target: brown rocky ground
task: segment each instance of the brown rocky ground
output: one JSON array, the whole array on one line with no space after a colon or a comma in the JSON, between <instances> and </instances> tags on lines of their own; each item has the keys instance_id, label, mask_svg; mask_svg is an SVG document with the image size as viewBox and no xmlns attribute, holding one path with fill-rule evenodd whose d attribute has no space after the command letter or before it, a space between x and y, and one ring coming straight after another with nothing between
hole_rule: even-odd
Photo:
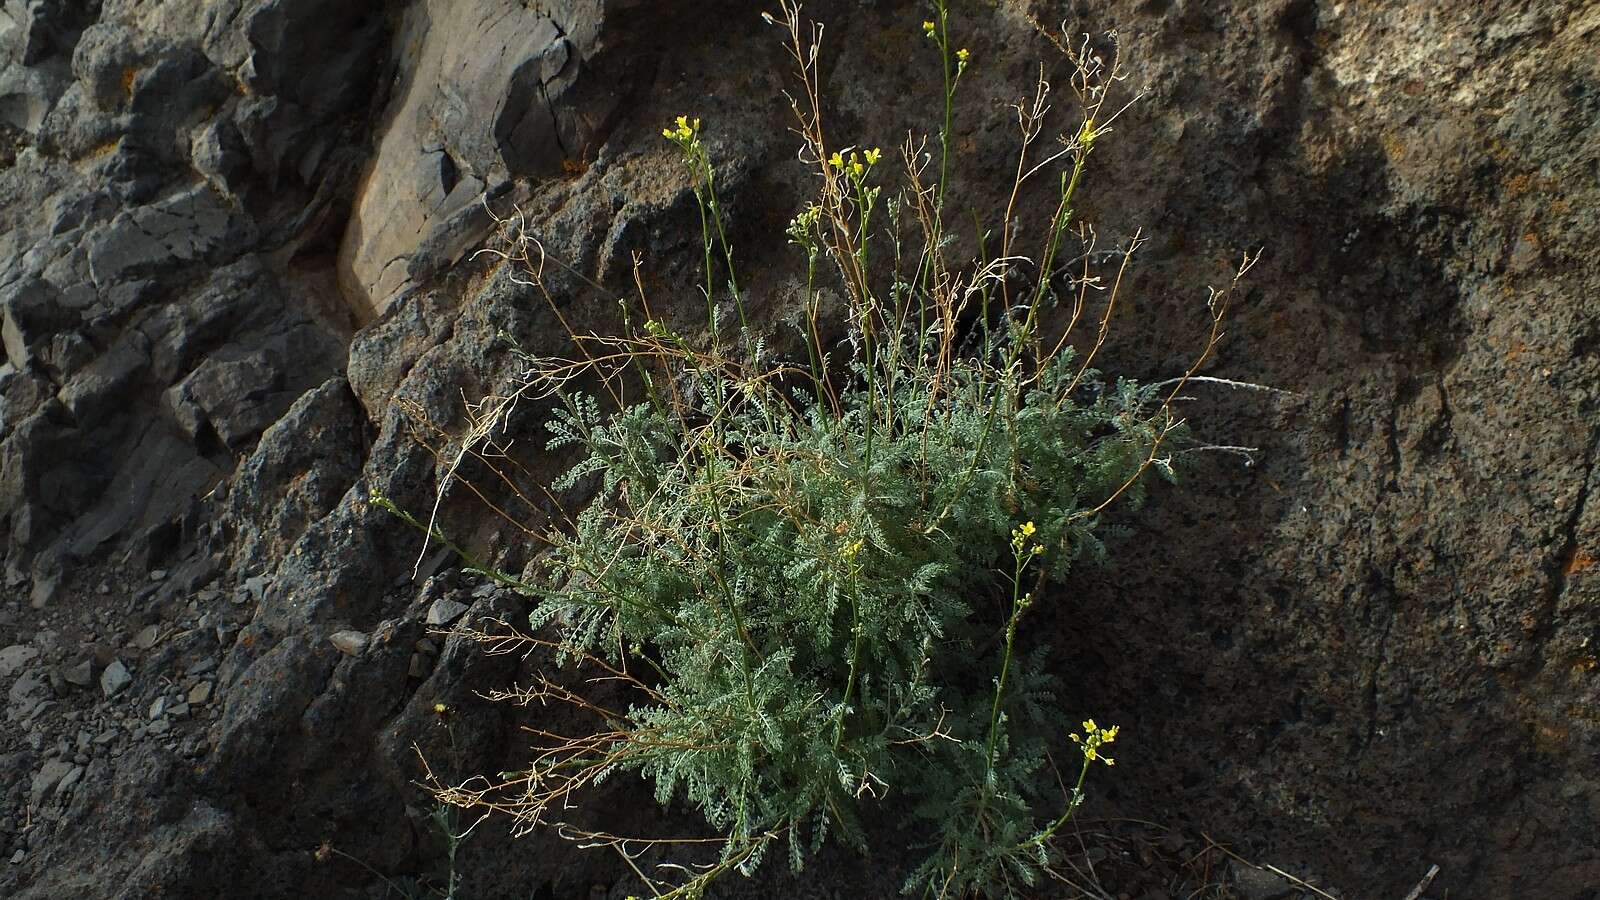
<instances>
[{"instance_id":1,"label":"brown rocky ground","mask_svg":"<svg viewBox=\"0 0 1600 900\"><path fill-rule=\"evenodd\" d=\"M382 896L436 871L444 855L416 779L414 743L467 774L516 760L516 716L472 696L513 676L513 664L428 635L428 619L518 609L433 554L413 579L416 536L365 503L374 488L415 510L429 506L441 468L415 438L401 404L459 434L464 405L513 373L507 342L554 347L555 321L507 269L467 258L489 233L478 198L520 205L552 253L621 294L640 250L658 298L693 278L692 206L659 128L679 112L703 116L761 314L780 319L796 273L781 235L804 181L785 124L786 63L757 6L739 2L351 0L6 0L0 12L0 512L6 562L0 617L0 894L22 897ZM1101 869L1113 896L1187 896L1210 880L1262 898L1286 893L1208 847L1211 838L1346 897L1402 897L1437 863L1428 897L1593 897L1600 888L1600 564L1600 262L1600 6L1583 2L1023 2L954 4L976 62L957 111L961 181L951 202L987 215L1010 173L1009 111L1049 51L1026 14L1079 31L1120 30L1143 99L1098 156L1084 212L1106 235L1151 234L1107 356L1109 370L1158 377L1183 364L1199 339L1201 299L1243 248L1266 247L1208 374L1272 385L1293 396L1206 388L1192 410L1204 438L1259 447L1253 463L1207 455L1135 515L1111 565L1068 584L1050 627L1075 704L1125 728L1126 748L1094 811L1158 823L1103 831ZM849 143L895 145L907 127L926 128L932 95L918 3L837 1L807 7L826 23L834 132ZM515 844L487 825L460 847L461 897L620 896L631 889L615 861L536 836ZM890 851L864 864L847 853L731 889L775 896L887 896L896 885ZM492 557L519 566L527 549L465 496L443 510L454 533ZM580 322L610 307L574 278L555 277L559 301ZM607 800L620 824L647 824L660 814L625 791Z\"/></svg>"}]
</instances>

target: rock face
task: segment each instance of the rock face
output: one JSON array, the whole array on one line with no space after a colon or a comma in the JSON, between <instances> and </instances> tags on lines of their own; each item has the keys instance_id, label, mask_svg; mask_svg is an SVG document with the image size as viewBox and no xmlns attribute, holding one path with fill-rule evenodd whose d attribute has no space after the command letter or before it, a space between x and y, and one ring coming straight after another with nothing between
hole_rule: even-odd
<instances>
[{"instance_id":1,"label":"rock face","mask_svg":"<svg viewBox=\"0 0 1600 900\"><path fill-rule=\"evenodd\" d=\"M501 195L513 179L556 179L599 148L617 100L621 67L606 60L601 42L605 13L600 0L574 0L542 10L509 0L481 3L465 15L448 0L413 3L401 17L395 41L415 51L401 71L342 244L340 269L346 288L371 316L384 312L397 295L480 245L489 221L480 201L486 194Z\"/></svg>"},{"instance_id":2,"label":"rock face","mask_svg":"<svg viewBox=\"0 0 1600 900\"><path fill-rule=\"evenodd\" d=\"M0 22L0 668L12 729L0 737L0 821L0 857L0 895L21 897L334 896L425 876L442 857L412 745L453 779L516 766L519 724L538 720L476 697L515 676L518 663L430 633L429 627L524 611L516 596L474 590L453 560L368 503L374 490L421 514L468 419L468 400L503 388L518 370L510 348L563 349L562 323L511 266L481 257L497 214L518 212L547 254L551 301L573 328L605 327L640 251L656 308L693 310L699 248L688 184L659 131L675 114L701 115L756 317L778 322L800 271L781 234L806 181L787 130L788 61L754 8L742 2L249 0L5 0ZM1258 447L1253 464L1197 453L1179 489L1156 491L1106 569L1083 570L1041 617L1076 705L1123 728L1127 747L1099 797L1137 818L1186 824L1363 896L1403 896L1435 862L1439 897L1583 897L1600 879L1599 721L1600 483L1600 12L1590 3L1115 2L1062 6L1012 0L958 8L955 25L974 58L956 101L957 208L994 218L1015 162L1012 101L1053 53L1028 16L1084 31L1120 30L1142 98L1095 154L1081 212L1107 235L1150 234L1103 358L1106 370L1159 379L1182 367L1201 336L1197 303L1243 248L1266 247L1206 374L1269 385L1289 395L1205 387L1190 418L1206 441ZM839 142L894 147L939 104L919 3L808 8L828 22L824 74ZM628 894L622 866L540 835L521 847L486 825L461 847L464 896ZM516 570L534 551L463 490L438 508L452 537ZM811 869L767 894L888 895ZM512 425L528 479L550 474L532 405ZM643 797L618 804L617 831L659 815ZM170 639L141 647L132 636L155 624Z\"/></svg>"}]
</instances>

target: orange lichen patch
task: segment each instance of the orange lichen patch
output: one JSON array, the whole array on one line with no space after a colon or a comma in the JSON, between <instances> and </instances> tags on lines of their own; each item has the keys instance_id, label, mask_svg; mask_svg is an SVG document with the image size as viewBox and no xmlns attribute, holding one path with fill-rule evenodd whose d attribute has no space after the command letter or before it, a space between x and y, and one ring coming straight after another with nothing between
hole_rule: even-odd
<instances>
[{"instance_id":1,"label":"orange lichen patch","mask_svg":"<svg viewBox=\"0 0 1600 900\"><path fill-rule=\"evenodd\" d=\"M581 176L587 172L589 168L589 163L582 159L564 158L562 161L562 168L563 174L569 178L576 178Z\"/></svg>"},{"instance_id":2,"label":"orange lichen patch","mask_svg":"<svg viewBox=\"0 0 1600 900\"><path fill-rule=\"evenodd\" d=\"M1587 656L1576 659L1572 665L1572 671L1576 674L1586 674L1595 670L1600 664L1594 657Z\"/></svg>"},{"instance_id":3,"label":"orange lichen patch","mask_svg":"<svg viewBox=\"0 0 1600 900\"><path fill-rule=\"evenodd\" d=\"M1509 197L1514 197L1525 193L1533 186L1533 175L1523 173L1507 177L1504 181L1504 189Z\"/></svg>"},{"instance_id":4,"label":"orange lichen patch","mask_svg":"<svg viewBox=\"0 0 1600 900\"><path fill-rule=\"evenodd\" d=\"M131 97L133 92L133 86L139 70L131 67L123 70L120 80L121 88L125 96Z\"/></svg>"},{"instance_id":5,"label":"orange lichen patch","mask_svg":"<svg viewBox=\"0 0 1600 900\"><path fill-rule=\"evenodd\" d=\"M1425 87L1423 81L1416 79L1412 79L1404 83L1401 88L1402 92L1408 96L1415 97L1421 95L1424 91Z\"/></svg>"},{"instance_id":6,"label":"orange lichen patch","mask_svg":"<svg viewBox=\"0 0 1600 900\"><path fill-rule=\"evenodd\" d=\"M1570 576L1588 570L1596 564L1596 558L1586 550L1577 547L1563 568L1563 575Z\"/></svg>"},{"instance_id":7,"label":"orange lichen patch","mask_svg":"<svg viewBox=\"0 0 1600 900\"><path fill-rule=\"evenodd\" d=\"M1525 352L1527 348L1525 343L1520 340L1515 340L1505 355L1505 362L1512 363Z\"/></svg>"},{"instance_id":8,"label":"orange lichen patch","mask_svg":"<svg viewBox=\"0 0 1600 900\"><path fill-rule=\"evenodd\" d=\"M1408 149L1405 143L1400 140L1398 136L1391 133L1387 133L1382 136L1382 144L1387 155L1394 160L1400 160L1405 157Z\"/></svg>"}]
</instances>

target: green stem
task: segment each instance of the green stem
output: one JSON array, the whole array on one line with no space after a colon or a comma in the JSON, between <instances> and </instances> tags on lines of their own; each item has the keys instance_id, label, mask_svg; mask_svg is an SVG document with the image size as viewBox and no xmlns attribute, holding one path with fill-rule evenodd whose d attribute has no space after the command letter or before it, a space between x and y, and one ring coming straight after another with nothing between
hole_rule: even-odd
<instances>
[{"instance_id":1,"label":"green stem","mask_svg":"<svg viewBox=\"0 0 1600 900\"><path fill-rule=\"evenodd\" d=\"M941 56L944 89L943 122L940 134L941 144L941 161L939 187L936 196L936 223L942 216L945 188L948 176L948 168L953 117L953 99L954 89L948 33L948 9L945 0L934 0L938 33L937 41Z\"/></svg>"},{"instance_id":2,"label":"green stem","mask_svg":"<svg viewBox=\"0 0 1600 900\"><path fill-rule=\"evenodd\" d=\"M1042 845L1069 821L1083 802L1083 787L1091 762L1086 756L1065 811L1049 826L1025 842L1016 845L1015 850L1023 850Z\"/></svg>"},{"instance_id":3,"label":"green stem","mask_svg":"<svg viewBox=\"0 0 1600 900\"><path fill-rule=\"evenodd\" d=\"M852 614L853 647L845 694L835 724L833 748L836 752L841 744L845 712L852 698L859 668L859 662L862 645L862 632L860 620L859 567L852 570L852 592L851 596Z\"/></svg>"},{"instance_id":4,"label":"green stem","mask_svg":"<svg viewBox=\"0 0 1600 900\"><path fill-rule=\"evenodd\" d=\"M1021 577L1030 556L1024 555L1025 547L1016 551L1013 578L1012 612L1007 625L1005 645L1001 669L993 700L987 740L985 779L986 785L993 773L995 748L997 741L1001 706L1013 653L1017 625L1027 606L1027 601L1021 590Z\"/></svg>"}]
</instances>

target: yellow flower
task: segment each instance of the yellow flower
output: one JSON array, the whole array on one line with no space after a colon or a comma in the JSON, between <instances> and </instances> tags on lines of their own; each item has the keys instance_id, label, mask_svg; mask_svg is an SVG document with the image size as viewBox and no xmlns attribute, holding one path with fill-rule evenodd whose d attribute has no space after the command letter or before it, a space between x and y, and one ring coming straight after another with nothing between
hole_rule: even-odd
<instances>
[{"instance_id":1,"label":"yellow flower","mask_svg":"<svg viewBox=\"0 0 1600 900\"><path fill-rule=\"evenodd\" d=\"M881 152L879 148L873 148L873 149L865 151L864 155L868 165L876 165L881 157Z\"/></svg>"},{"instance_id":2,"label":"yellow flower","mask_svg":"<svg viewBox=\"0 0 1600 900\"><path fill-rule=\"evenodd\" d=\"M922 24L923 31L926 36L931 38L934 37L935 31L935 23L926 19Z\"/></svg>"},{"instance_id":3,"label":"yellow flower","mask_svg":"<svg viewBox=\"0 0 1600 900\"><path fill-rule=\"evenodd\" d=\"M688 116L679 115L675 120L676 127L664 129L662 133L665 138L686 146L692 144L701 126L701 121L698 117L692 120Z\"/></svg>"},{"instance_id":4,"label":"yellow flower","mask_svg":"<svg viewBox=\"0 0 1600 900\"><path fill-rule=\"evenodd\" d=\"M1031 537L1036 531L1036 525L1031 521L1024 523L1021 527L1021 531L1024 537Z\"/></svg>"},{"instance_id":5,"label":"yellow flower","mask_svg":"<svg viewBox=\"0 0 1600 900\"><path fill-rule=\"evenodd\" d=\"M439 715L443 715L448 712L448 708L446 704L442 703L436 703L433 708L434 712Z\"/></svg>"},{"instance_id":6,"label":"yellow flower","mask_svg":"<svg viewBox=\"0 0 1600 900\"><path fill-rule=\"evenodd\" d=\"M842 168L844 164L844 160L839 152L834 152L829 159L829 164L835 168Z\"/></svg>"},{"instance_id":7,"label":"yellow flower","mask_svg":"<svg viewBox=\"0 0 1600 900\"><path fill-rule=\"evenodd\" d=\"M1092 719L1083 721L1082 726L1087 735L1083 737L1073 733L1069 737L1075 744L1079 744L1087 764L1098 760L1109 766L1115 765L1114 759L1103 755L1101 748L1115 741L1116 737L1120 730L1120 726L1112 726L1108 728L1102 728Z\"/></svg>"},{"instance_id":8,"label":"yellow flower","mask_svg":"<svg viewBox=\"0 0 1600 900\"><path fill-rule=\"evenodd\" d=\"M970 51L966 48L962 48L957 51L956 56L959 63L963 66L967 64L970 58Z\"/></svg>"}]
</instances>

